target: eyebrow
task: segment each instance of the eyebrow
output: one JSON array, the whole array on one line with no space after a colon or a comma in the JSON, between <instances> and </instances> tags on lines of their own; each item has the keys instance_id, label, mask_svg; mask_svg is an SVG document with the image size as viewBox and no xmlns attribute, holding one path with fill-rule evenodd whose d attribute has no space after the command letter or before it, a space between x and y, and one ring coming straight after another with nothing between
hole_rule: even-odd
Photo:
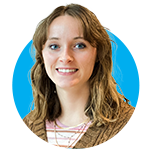
<instances>
[{"instance_id":1,"label":"eyebrow","mask_svg":"<svg viewBox=\"0 0 150 150\"><path fill-rule=\"evenodd\" d=\"M79 39L84 39L84 37L82 37L78 36L80 37L75 37L74 40Z\"/></svg>"},{"instance_id":2,"label":"eyebrow","mask_svg":"<svg viewBox=\"0 0 150 150\"><path fill-rule=\"evenodd\" d=\"M51 39L49 36L49 40L59 40L60 38L55 37L51 37Z\"/></svg>"},{"instance_id":3,"label":"eyebrow","mask_svg":"<svg viewBox=\"0 0 150 150\"><path fill-rule=\"evenodd\" d=\"M49 37L49 40L60 40L60 38L56 37ZM74 37L73 40L82 39L84 39L84 37L79 37L81 36L77 37Z\"/></svg>"}]
</instances>

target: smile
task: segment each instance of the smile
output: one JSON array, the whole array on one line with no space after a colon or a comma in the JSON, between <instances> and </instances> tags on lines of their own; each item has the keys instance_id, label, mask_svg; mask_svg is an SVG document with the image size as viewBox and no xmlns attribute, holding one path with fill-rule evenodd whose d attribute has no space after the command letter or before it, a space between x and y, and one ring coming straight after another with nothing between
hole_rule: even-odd
<instances>
[{"instance_id":1,"label":"smile","mask_svg":"<svg viewBox=\"0 0 150 150\"><path fill-rule=\"evenodd\" d=\"M66 73L75 72L79 69L55 69L59 72Z\"/></svg>"},{"instance_id":2,"label":"smile","mask_svg":"<svg viewBox=\"0 0 150 150\"><path fill-rule=\"evenodd\" d=\"M59 72L65 72L63 73L67 72L65 73L74 72L77 70L75 69L58 69Z\"/></svg>"}]
</instances>

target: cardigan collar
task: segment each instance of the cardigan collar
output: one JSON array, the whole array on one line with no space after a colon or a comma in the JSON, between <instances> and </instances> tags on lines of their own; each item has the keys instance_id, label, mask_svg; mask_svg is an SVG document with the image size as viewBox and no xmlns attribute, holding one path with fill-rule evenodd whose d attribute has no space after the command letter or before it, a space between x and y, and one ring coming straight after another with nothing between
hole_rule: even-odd
<instances>
[{"instance_id":1,"label":"cardigan collar","mask_svg":"<svg viewBox=\"0 0 150 150\"><path fill-rule=\"evenodd\" d=\"M88 146L89 147L91 147L95 144L94 143L96 140L99 134L102 130L100 130L100 127L95 126L97 125L91 125L83 135L81 138L76 144L73 148L84 148ZM38 120L33 123L33 127L32 131L39 137L47 142L48 142L46 130L46 126L45 122L46 121ZM102 124L101 129L103 126Z\"/></svg>"}]
</instances>

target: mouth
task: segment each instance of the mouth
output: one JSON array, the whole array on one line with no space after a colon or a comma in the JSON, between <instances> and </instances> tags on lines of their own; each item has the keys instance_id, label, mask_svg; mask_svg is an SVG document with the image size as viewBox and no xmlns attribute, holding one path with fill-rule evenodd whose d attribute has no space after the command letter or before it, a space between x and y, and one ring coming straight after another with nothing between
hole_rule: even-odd
<instances>
[{"instance_id":1,"label":"mouth","mask_svg":"<svg viewBox=\"0 0 150 150\"><path fill-rule=\"evenodd\" d=\"M56 70L60 73L74 73L78 71L78 69L70 68L56 68Z\"/></svg>"}]
</instances>

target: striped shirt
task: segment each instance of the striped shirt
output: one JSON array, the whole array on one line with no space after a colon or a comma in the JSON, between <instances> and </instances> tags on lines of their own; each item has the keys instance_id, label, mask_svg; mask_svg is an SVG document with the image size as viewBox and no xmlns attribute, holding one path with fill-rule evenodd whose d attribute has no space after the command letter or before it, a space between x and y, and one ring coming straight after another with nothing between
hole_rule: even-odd
<instances>
[{"instance_id":1,"label":"striped shirt","mask_svg":"<svg viewBox=\"0 0 150 150\"><path fill-rule=\"evenodd\" d=\"M69 126L69 128L61 123L60 123L58 119L56 119L56 124L55 126L55 122L52 122L46 121L46 129L48 142L56 146L73 148L75 145L86 131L90 125L91 123L91 121L87 123L80 124L79 126L70 128Z\"/></svg>"}]
</instances>

